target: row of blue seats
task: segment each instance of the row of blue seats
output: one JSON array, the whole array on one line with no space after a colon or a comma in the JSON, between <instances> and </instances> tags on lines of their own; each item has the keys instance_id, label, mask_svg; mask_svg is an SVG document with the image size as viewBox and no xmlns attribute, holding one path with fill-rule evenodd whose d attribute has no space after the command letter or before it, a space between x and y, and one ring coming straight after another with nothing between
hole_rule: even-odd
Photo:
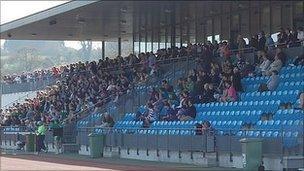
<instances>
[{"instance_id":1,"label":"row of blue seats","mask_svg":"<svg viewBox=\"0 0 304 171\"><path fill-rule=\"evenodd\" d=\"M264 131L256 130L258 131L252 130L247 131L243 130L245 131L238 131L236 135L236 136L243 137L261 137L266 138L266 137L270 138L285 137L289 138L293 137L294 138L298 138L299 136L299 132L295 131L296 132L290 131L282 131L284 132L278 131L274 131L270 130L268 131Z\"/></svg>"},{"instance_id":2,"label":"row of blue seats","mask_svg":"<svg viewBox=\"0 0 304 171\"><path fill-rule=\"evenodd\" d=\"M186 129L186 128L190 129L194 127L194 125L198 122L191 120L193 121L157 121L152 123L151 128L168 128L166 129L173 128L182 128Z\"/></svg>"},{"instance_id":3,"label":"row of blue seats","mask_svg":"<svg viewBox=\"0 0 304 171\"><path fill-rule=\"evenodd\" d=\"M221 107L225 107L236 106L240 107L241 106L261 106L266 105L264 106L273 105L279 105L281 103L280 100L274 101L276 100L272 100L256 101L258 100L254 101L250 100L252 101L245 101L227 102L215 102L205 103L195 104L195 105L198 109L201 108L217 108L217 109Z\"/></svg>"},{"instance_id":4,"label":"row of blue seats","mask_svg":"<svg viewBox=\"0 0 304 171\"><path fill-rule=\"evenodd\" d=\"M268 99L276 100L280 100L282 102L292 102L296 101L300 92L299 90L293 90L287 91L289 90L285 90L283 91L275 91L259 92L243 93L241 94L241 98L243 101L254 100L259 100L257 101Z\"/></svg>"},{"instance_id":5,"label":"row of blue seats","mask_svg":"<svg viewBox=\"0 0 304 171\"><path fill-rule=\"evenodd\" d=\"M280 74L293 73L295 73L304 72L304 66L300 65L298 66L291 66L283 67L280 72Z\"/></svg>"},{"instance_id":6,"label":"row of blue seats","mask_svg":"<svg viewBox=\"0 0 304 171\"><path fill-rule=\"evenodd\" d=\"M5 127L4 130L6 132L19 132L20 130L20 128L18 127Z\"/></svg>"},{"instance_id":7,"label":"row of blue seats","mask_svg":"<svg viewBox=\"0 0 304 171\"><path fill-rule=\"evenodd\" d=\"M286 129L290 130L303 132L303 120L294 120L288 119L290 120L269 120L261 121L261 120L256 123L255 128L260 129L275 129L282 130L280 129L288 130Z\"/></svg>"},{"instance_id":8,"label":"row of blue seats","mask_svg":"<svg viewBox=\"0 0 304 171\"><path fill-rule=\"evenodd\" d=\"M276 111L276 114L291 114L289 115L293 114L298 113L304 114L304 111L299 109L280 109Z\"/></svg>"},{"instance_id":9,"label":"row of blue seats","mask_svg":"<svg viewBox=\"0 0 304 171\"><path fill-rule=\"evenodd\" d=\"M227 102L216 102L199 104L195 105L197 110L197 112L212 111L226 111L231 110L229 111L244 110L253 110L258 109L264 111L276 111L281 102L280 100L274 101L276 100L263 100L259 101L255 100L257 101L247 101Z\"/></svg>"},{"instance_id":10,"label":"row of blue seats","mask_svg":"<svg viewBox=\"0 0 304 171\"><path fill-rule=\"evenodd\" d=\"M284 82L280 83L276 90L278 91L279 90L283 91L284 90L304 90L304 81L294 81L290 82ZM257 91L260 85L261 84L255 84L251 85L247 85L245 88L246 92L248 92Z\"/></svg>"},{"instance_id":11,"label":"row of blue seats","mask_svg":"<svg viewBox=\"0 0 304 171\"><path fill-rule=\"evenodd\" d=\"M78 122L77 123L77 127L87 127L89 123L90 122L86 120L82 120Z\"/></svg>"},{"instance_id":12,"label":"row of blue seats","mask_svg":"<svg viewBox=\"0 0 304 171\"><path fill-rule=\"evenodd\" d=\"M148 86L140 85L142 86L137 86L136 85L135 90L150 90L155 86L151 87L153 86Z\"/></svg>"},{"instance_id":13,"label":"row of blue seats","mask_svg":"<svg viewBox=\"0 0 304 171\"><path fill-rule=\"evenodd\" d=\"M175 130L171 129L173 130L159 129L161 130L157 129L150 129L146 130L140 130L137 132L135 133L142 134L159 135L195 135L195 131L193 129L191 130Z\"/></svg>"},{"instance_id":14,"label":"row of blue seats","mask_svg":"<svg viewBox=\"0 0 304 171\"><path fill-rule=\"evenodd\" d=\"M243 122L248 122L253 123L257 122L261 117L260 115L237 115L239 116L233 115L229 115L221 117L217 116L210 116L212 115L206 116L202 115L198 115L196 118L196 120L200 121L209 120L236 120L234 119L245 121Z\"/></svg>"},{"instance_id":15,"label":"row of blue seats","mask_svg":"<svg viewBox=\"0 0 304 171\"><path fill-rule=\"evenodd\" d=\"M124 128L125 129L129 128L127 129L137 129L142 127L143 125L143 121L119 121L115 123L114 128L120 129Z\"/></svg>"},{"instance_id":16,"label":"row of blue seats","mask_svg":"<svg viewBox=\"0 0 304 171\"><path fill-rule=\"evenodd\" d=\"M304 114L303 110L296 110L293 109L289 110L278 110L273 117L273 119L278 119L282 120L287 119L292 119L296 120L294 119L304 120Z\"/></svg>"},{"instance_id":17,"label":"row of blue seats","mask_svg":"<svg viewBox=\"0 0 304 171\"><path fill-rule=\"evenodd\" d=\"M245 111L214 111L202 112L198 113L199 115L208 116L231 116L248 115L261 115L263 112L260 110L247 110Z\"/></svg>"},{"instance_id":18,"label":"row of blue seats","mask_svg":"<svg viewBox=\"0 0 304 171\"><path fill-rule=\"evenodd\" d=\"M295 81L302 81L304 76L304 73L291 73L293 74L288 73L286 74L284 74L280 75L280 82ZM244 85L255 84L266 83L269 79L271 77L267 76L264 76L260 77L254 77L241 79L243 80L241 81Z\"/></svg>"},{"instance_id":19,"label":"row of blue seats","mask_svg":"<svg viewBox=\"0 0 304 171\"><path fill-rule=\"evenodd\" d=\"M284 132L278 131L271 131L273 130L265 131L258 131L250 130L248 131L238 131L236 135L236 136L240 137L244 137L263 138L272 138L270 139L277 138L282 138L283 142L283 146L289 148L294 147L300 144L300 143L298 140L299 136L300 138L299 132L295 131L282 131ZM222 132L218 134L225 134Z\"/></svg>"},{"instance_id":20,"label":"row of blue seats","mask_svg":"<svg viewBox=\"0 0 304 171\"><path fill-rule=\"evenodd\" d=\"M136 114L134 113L126 113L124 117L123 117L121 121L134 121L136 117Z\"/></svg>"}]
</instances>

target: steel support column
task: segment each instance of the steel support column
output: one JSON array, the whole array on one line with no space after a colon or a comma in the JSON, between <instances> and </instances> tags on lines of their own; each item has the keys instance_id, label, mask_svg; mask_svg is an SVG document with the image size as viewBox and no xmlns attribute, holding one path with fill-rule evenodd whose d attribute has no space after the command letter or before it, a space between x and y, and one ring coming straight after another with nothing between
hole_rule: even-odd
<instances>
[{"instance_id":1,"label":"steel support column","mask_svg":"<svg viewBox=\"0 0 304 171\"><path fill-rule=\"evenodd\" d=\"M176 29L176 24L175 19L176 21L175 16L176 18L175 13L176 15L175 10L175 4L176 3L172 2L173 3L171 9L171 24L170 22L171 30L171 40L170 44L171 42L171 47L175 47L176 43L175 45L176 35L176 31L175 27Z\"/></svg>"},{"instance_id":2,"label":"steel support column","mask_svg":"<svg viewBox=\"0 0 304 171\"><path fill-rule=\"evenodd\" d=\"M121 37L119 37L118 40L118 56L121 56Z\"/></svg>"},{"instance_id":3,"label":"steel support column","mask_svg":"<svg viewBox=\"0 0 304 171\"><path fill-rule=\"evenodd\" d=\"M105 57L105 41L102 41L102 58L104 61Z\"/></svg>"}]
</instances>

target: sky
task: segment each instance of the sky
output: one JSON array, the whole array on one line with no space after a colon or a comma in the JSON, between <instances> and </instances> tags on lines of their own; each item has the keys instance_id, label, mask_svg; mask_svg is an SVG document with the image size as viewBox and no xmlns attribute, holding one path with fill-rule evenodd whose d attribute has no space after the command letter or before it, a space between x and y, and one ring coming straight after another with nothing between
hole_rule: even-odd
<instances>
[{"instance_id":1,"label":"sky","mask_svg":"<svg viewBox=\"0 0 304 171\"><path fill-rule=\"evenodd\" d=\"M68 2L68 1L57 0L49 1L20 1L4 0L0 0L0 7L1 14L0 23L1 25L8 22L36 13L61 4ZM76 49L80 49L81 47L78 41L65 41L65 45L68 47L71 47ZM100 47L101 43L102 42L93 42L93 48L95 48ZM3 45L5 40L1 40L1 48Z\"/></svg>"}]
</instances>

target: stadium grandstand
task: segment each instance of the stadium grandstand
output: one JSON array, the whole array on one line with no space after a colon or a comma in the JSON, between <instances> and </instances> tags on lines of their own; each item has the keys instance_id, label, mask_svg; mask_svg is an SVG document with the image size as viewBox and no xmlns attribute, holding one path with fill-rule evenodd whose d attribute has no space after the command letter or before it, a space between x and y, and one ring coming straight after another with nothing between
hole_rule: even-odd
<instances>
[{"instance_id":1,"label":"stadium grandstand","mask_svg":"<svg viewBox=\"0 0 304 171\"><path fill-rule=\"evenodd\" d=\"M129 169L132 165L124 159L132 159L138 162L154 161L160 163L172 163L172 167L162 167L159 163L159 170L200 170L304 170L304 21L304 1L71 1L26 17L1 25L0 29L1 39L12 40L53 40L102 41L102 58L94 61L78 62L28 73L1 76L1 96L12 96L11 93L32 92L21 97L15 98L0 107L0 128L1 151L8 153L12 151L17 154L34 154L45 157L52 155L64 160L67 155L71 154L87 158L115 158L122 163L126 162L126 167L116 170L146 170L142 167ZM106 57L107 42L117 42L116 58Z\"/></svg>"}]
</instances>

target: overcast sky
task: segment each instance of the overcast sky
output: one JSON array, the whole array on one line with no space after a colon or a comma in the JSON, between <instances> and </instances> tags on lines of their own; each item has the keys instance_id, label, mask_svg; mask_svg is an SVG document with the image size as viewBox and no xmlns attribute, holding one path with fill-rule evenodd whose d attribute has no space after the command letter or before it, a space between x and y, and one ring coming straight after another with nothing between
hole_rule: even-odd
<instances>
[{"instance_id":1,"label":"overcast sky","mask_svg":"<svg viewBox=\"0 0 304 171\"><path fill-rule=\"evenodd\" d=\"M0 0L0 4L1 10L0 8L1 13L1 17L0 22L2 24L30 15L44 10L67 2L69 1L56 0L50 1L20 1L4 0ZM65 42L66 46L72 47L76 49L78 49L81 47L79 43L80 42L73 41L75 42ZM98 47L101 43L93 43L94 48ZM1 45L2 47L4 42L2 39L1 41Z\"/></svg>"}]
</instances>

